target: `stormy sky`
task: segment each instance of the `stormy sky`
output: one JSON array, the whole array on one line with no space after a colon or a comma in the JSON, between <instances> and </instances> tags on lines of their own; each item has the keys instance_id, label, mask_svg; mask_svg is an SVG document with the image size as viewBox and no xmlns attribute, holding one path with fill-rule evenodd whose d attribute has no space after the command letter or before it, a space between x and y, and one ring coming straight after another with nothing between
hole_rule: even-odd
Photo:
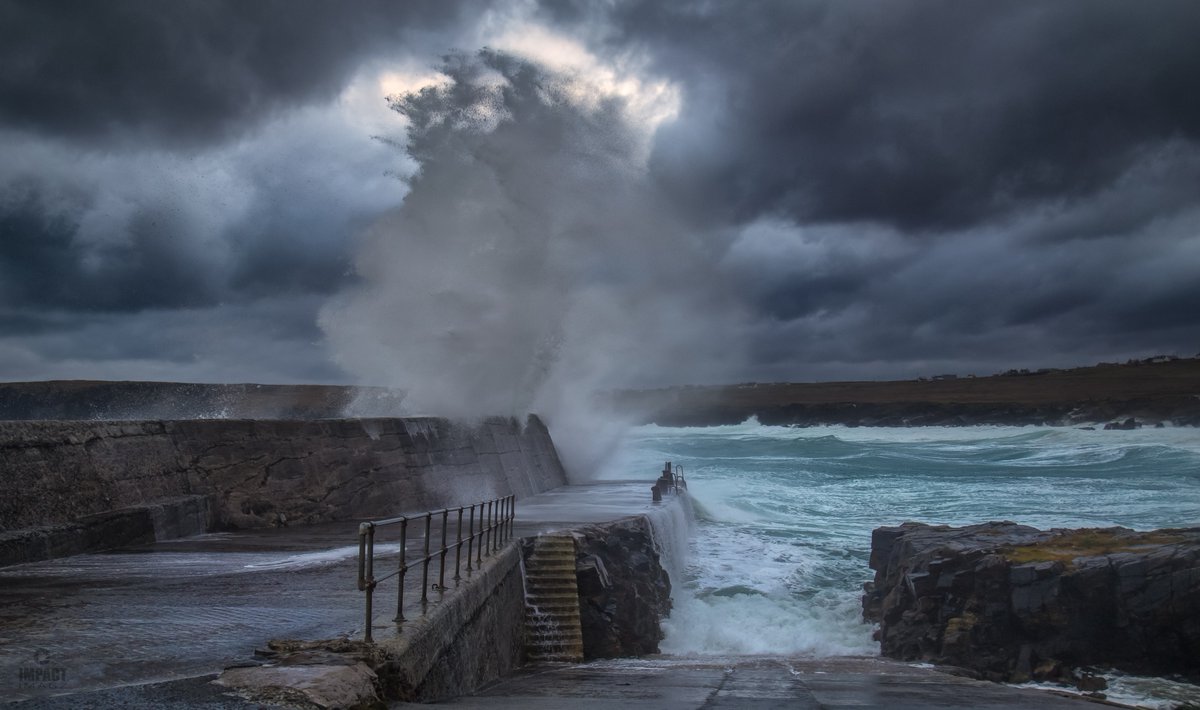
<instances>
[{"instance_id":1,"label":"stormy sky","mask_svg":"<svg viewBox=\"0 0 1200 710\"><path fill-rule=\"evenodd\" d=\"M379 383L408 388L421 406L437 409L439 397L488 411L530 407L568 396L565 381L599 387L718 382L887 378L1082 364L1200 348L1200 2L1085 0L1012 1L514 2L241 0L108 1L0 0L0 378Z\"/></svg>"}]
</instances>

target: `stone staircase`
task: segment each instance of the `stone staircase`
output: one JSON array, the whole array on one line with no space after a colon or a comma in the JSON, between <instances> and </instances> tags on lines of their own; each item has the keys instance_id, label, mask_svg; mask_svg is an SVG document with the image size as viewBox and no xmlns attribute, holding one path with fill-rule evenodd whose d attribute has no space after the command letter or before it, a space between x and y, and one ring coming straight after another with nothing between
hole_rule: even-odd
<instances>
[{"instance_id":1,"label":"stone staircase","mask_svg":"<svg viewBox=\"0 0 1200 710\"><path fill-rule=\"evenodd\" d=\"M540 535L535 539L533 551L524 562L526 605L526 655L529 663L559 662L578 663L583 661L583 650L576 579L574 539L569 535Z\"/></svg>"}]
</instances>

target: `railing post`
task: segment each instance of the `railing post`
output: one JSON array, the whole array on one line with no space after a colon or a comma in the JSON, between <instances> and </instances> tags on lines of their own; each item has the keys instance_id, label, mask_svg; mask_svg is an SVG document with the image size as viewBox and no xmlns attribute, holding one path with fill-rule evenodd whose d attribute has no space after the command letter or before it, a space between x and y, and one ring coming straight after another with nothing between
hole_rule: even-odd
<instances>
[{"instance_id":1,"label":"railing post","mask_svg":"<svg viewBox=\"0 0 1200 710\"><path fill-rule=\"evenodd\" d=\"M466 569L470 573L472 570L472 559L474 547L475 511L475 504L471 504L470 509L467 564Z\"/></svg>"},{"instance_id":2,"label":"railing post","mask_svg":"<svg viewBox=\"0 0 1200 710\"><path fill-rule=\"evenodd\" d=\"M492 553L493 536L494 526L494 500L487 502L487 518L488 522L486 530L485 542L486 548L486 553L489 557Z\"/></svg>"},{"instance_id":3,"label":"railing post","mask_svg":"<svg viewBox=\"0 0 1200 710\"><path fill-rule=\"evenodd\" d=\"M371 633L372 597L374 590L374 540L374 525L370 523L362 523L359 527L359 589L366 592L366 623L362 632L362 640L368 643L372 643Z\"/></svg>"},{"instance_id":4,"label":"railing post","mask_svg":"<svg viewBox=\"0 0 1200 710\"><path fill-rule=\"evenodd\" d=\"M508 503L508 498L507 496L501 499L501 513L499 523L499 542L502 547L507 541L506 535Z\"/></svg>"},{"instance_id":5,"label":"railing post","mask_svg":"<svg viewBox=\"0 0 1200 710\"><path fill-rule=\"evenodd\" d=\"M428 599L428 573L430 558L430 540L432 512L427 512L425 516L424 535L424 552L421 601L423 605L427 603Z\"/></svg>"},{"instance_id":6,"label":"railing post","mask_svg":"<svg viewBox=\"0 0 1200 710\"><path fill-rule=\"evenodd\" d=\"M498 544L497 551L505 543L504 535L506 523L507 497L505 497L500 499L499 508L497 538Z\"/></svg>"},{"instance_id":7,"label":"railing post","mask_svg":"<svg viewBox=\"0 0 1200 710\"><path fill-rule=\"evenodd\" d=\"M406 518L401 520L400 545L400 553L398 573L398 589L395 622L403 622L404 618L403 611L405 580L407 569L407 526L408 520Z\"/></svg>"},{"instance_id":8,"label":"railing post","mask_svg":"<svg viewBox=\"0 0 1200 710\"><path fill-rule=\"evenodd\" d=\"M481 516L485 516L486 524L481 527L481 539L480 543L484 556L490 556L490 539L492 512L491 507L491 501L487 501L483 505L481 512Z\"/></svg>"},{"instance_id":9,"label":"railing post","mask_svg":"<svg viewBox=\"0 0 1200 710\"><path fill-rule=\"evenodd\" d=\"M358 574L357 587L359 591L365 591L366 587L366 544L367 532L372 524L368 522L361 523L358 530L359 541Z\"/></svg>"},{"instance_id":10,"label":"railing post","mask_svg":"<svg viewBox=\"0 0 1200 710\"><path fill-rule=\"evenodd\" d=\"M455 571L454 579L457 583L461 579L460 574L461 549L462 541L463 508L460 506L457 511L456 544Z\"/></svg>"},{"instance_id":11,"label":"railing post","mask_svg":"<svg viewBox=\"0 0 1200 710\"><path fill-rule=\"evenodd\" d=\"M504 543L504 505L505 497L496 501L496 552L498 552Z\"/></svg>"},{"instance_id":12,"label":"railing post","mask_svg":"<svg viewBox=\"0 0 1200 710\"><path fill-rule=\"evenodd\" d=\"M485 503L479 503L479 529L477 533L479 539L475 545L476 561L476 569L480 568L482 565L483 539L484 523L484 517Z\"/></svg>"},{"instance_id":13,"label":"railing post","mask_svg":"<svg viewBox=\"0 0 1200 710\"><path fill-rule=\"evenodd\" d=\"M447 551L446 545L447 541L447 529L449 510L444 508L442 515L441 548L439 566L439 587L440 591L444 591L445 587L445 566Z\"/></svg>"},{"instance_id":14,"label":"railing post","mask_svg":"<svg viewBox=\"0 0 1200 710\"><path fill-rule=\"evenodd\" d=\"M376 586L394 576L398 577L395 623L404 622L405 585L410 566L408 562L408 524L413 518L398 516L384 520L363 522L358 527L358 553L357 588L365 593L364 641L373 642L373 597ZM515 515L515 494L452 509L456 513L454 582L461 580L463 542L467 544L466 571L482 569L484 555L491 556L512 538ZM422 610L428 605L430 587L445 593L445 578L449 544L450 507L436 512L441 514L441 544L436 551L431 552L433 511L424 513L424 528L421 591ZM399 560L397 570L378 579L374 576L374 549L376 528L394 524L400 524ZM437 583L430 585L429 568L435 554L439 556ZM464 537L463 514L467 515L468 528Z\"/></svg>"}]
</instances>

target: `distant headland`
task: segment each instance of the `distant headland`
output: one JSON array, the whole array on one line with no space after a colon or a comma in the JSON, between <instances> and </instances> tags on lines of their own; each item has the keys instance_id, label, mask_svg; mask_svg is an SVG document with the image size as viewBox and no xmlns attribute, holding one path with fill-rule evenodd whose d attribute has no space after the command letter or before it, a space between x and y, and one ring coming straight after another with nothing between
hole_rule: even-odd
<instances>
[{"instance_id":1,"label":"distant headland","mask_svg":"<svg viewBox=\"0 0 1200 710\"><path fill-rule=\"evenodd\" d=\"M671 426L707 426L740 423L754 416L763 424L797 426L833 425L890 427L992 425L1045 425L1129 429L1145 426L1200 426L1200 357L1165 356L1065 369L1012 370L989 376L934 375L913 380L793 383L750 383L613 391L596 395L599 403L642 422ZM254 419L320 419L347 416L386 416L399 414L404 393L386 388L333 385L287 385L57 380L53 381L0 383L0 420L59 419L99 420L205 418Z\"/></svg>"},{"instance_id":2,"label":"distant headland","mask_svg":"<svg viewBox=\"0 0 1200 710\"><path fill-rule=\"evenodd\" d=\"M1038 425L1085 426L1129 429L1147 425L1200 426L1200 358L1159 357L1067 369L1013 370L990 376L939 375L914 380L798 383L746 383L731 385L618 391L608 395L617 409L635 413L645 422L669 426L704 426L740 423L754 415L762 424L804 426L839 424L850 426L890 426Z\"/></svg>"}]
</instances>

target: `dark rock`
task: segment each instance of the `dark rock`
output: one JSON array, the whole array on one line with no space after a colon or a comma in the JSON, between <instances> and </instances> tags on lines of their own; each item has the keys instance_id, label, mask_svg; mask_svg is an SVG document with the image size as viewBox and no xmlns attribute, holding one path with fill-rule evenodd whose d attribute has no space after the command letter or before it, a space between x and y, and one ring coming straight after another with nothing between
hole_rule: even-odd
<instances>
[{"instance_id":1,"label":"dark rock","mask_svg":"<svg viewBox=\"0 0 1200 710\"><path fill-rule=\"evenodd\" d=\"M1085 672L1078 675L1075 682L1077 689L1084 692L1093 692L1105 690L1108 686L1106 679L1100 676Z\"/></svg>"},{"instance_id":2,"label":"dark rock","mask_svg":"<svg viewBox=\"0 0 1200 710\"><path fill-rule=\"evenodd\" d=\"M576 576L580 600L580 615L585 659L648 655L659 652L658 644L663 637L660 624L671 610L669 575L662 566L648 521L641 515L602 525L584 527L574 532L576 544Z\"/></svg>"},{"instance_id":3,"label":"dark rock","mask_svg":"<svg viewBox=\"0 0 1200 710\"><path fill-rule=\"evenodd\" d=\"M1140 425L1134 418L1130 417L1121 422L1110 422L1104 425L1104 430L1133 430L1139 427Z\"/></svg>"},{"instance_id":4,"label":"dark rock","mask_svg":"<svg viewBox=\"0 0 1200 710\"><path fill-rule=\"evenodd\" d=\"M873 531L870 566L877 571L874 581L864 586L864 617L881 625L877 634L884 655L974 669L986 678L1019 682L1062 678L1064 668L1103 665L1152 674L1178 673L1200 677L1200 528L1142 533L1122 528L1042 531L1007 521L959 528L911 523ZM1093 680L1085 690L1103 690Z\"/></svg>"}]
</instances>

